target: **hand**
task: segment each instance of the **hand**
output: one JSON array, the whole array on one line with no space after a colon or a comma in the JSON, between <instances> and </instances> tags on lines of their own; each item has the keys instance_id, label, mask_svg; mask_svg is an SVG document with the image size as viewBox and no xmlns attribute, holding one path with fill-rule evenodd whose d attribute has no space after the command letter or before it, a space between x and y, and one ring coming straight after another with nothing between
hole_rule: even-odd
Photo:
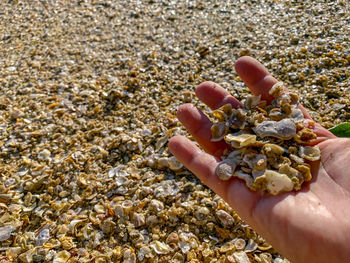
<instances>
[{"instance_id":1,"label":"hand","mask_svg":"<svg viewBox=\"0 0 350 263\"><path fill-rule=\"evenodd\" d=\"M225 181L220 180L215 173L219 158L227 145L223 142L211 142L211 122L200 110L190 104L184 104L178 110L177 117L205 151L203 151L192 142L183 136L175 136L169 142L169 148L176 158L190 170L205 184L219 195L253 228L271 244L278 251L293 262L328 262L349 262L350 254L350 139L337 137L318 124L314 125L313 130L318 136L317 143L321 153L321 160L311 164L313 178L311 183L303 185L301 191L285 193L275 196L263 195L250 191L242 180L235 178ZM250 89L254 95L262 94L262 99L269 101L272 99L267 91L278 81L271 76L267 69L256 60L250 57L241 57L235 64L236 71ZM196 92L197 97L212 109L216 109L230 102L235 108L241 103L216 83L205 82L197 87ZM305 109L301 106L306 122L312 122L311 118Z\"/></svg>"}]
</instances>

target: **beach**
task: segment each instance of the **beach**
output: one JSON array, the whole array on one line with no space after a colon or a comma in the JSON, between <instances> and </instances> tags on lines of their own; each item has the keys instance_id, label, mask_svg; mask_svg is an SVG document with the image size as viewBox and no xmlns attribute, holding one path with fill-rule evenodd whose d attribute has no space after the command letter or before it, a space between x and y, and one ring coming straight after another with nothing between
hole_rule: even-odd
<instances>
[{"instance_id":1,"label":"beach","mask_svg":"<svg viewBox=\"0 0 350 263\"><path fill-rule=\"evenodd\" d=\"M175 135L190 136L176 117L177 108L184 103L192 103L208 114L211 110L195 97L195 88L204 81L217 82L240 101L251 93L234 70L234 63L240 56L249 55L260 61L278 81L282 81L289 90L299 95L300 101L315 121L328 128L350 120L350 3L346 1L222 1L169 1L159 0L137 1L108 1L96 0L74 1L1 1L0 7L0 262L189 262L286 263L290 261L282 256L265 240L240 218L233 209L178 162L167 149L168 140Z\"/></svg>"}]
</instances>

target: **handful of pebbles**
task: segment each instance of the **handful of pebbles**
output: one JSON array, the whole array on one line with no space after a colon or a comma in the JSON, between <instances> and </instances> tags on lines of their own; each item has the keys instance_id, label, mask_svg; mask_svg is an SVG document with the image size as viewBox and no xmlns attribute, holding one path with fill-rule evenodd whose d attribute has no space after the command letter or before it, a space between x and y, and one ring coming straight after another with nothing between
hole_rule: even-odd
<instances>
[{"instance_id":1,"label":"handful of pebbles","mask_svg":"<svg viewBox=\"0 0 350 263\"><path fill-rule=\"evenodd\" d=\"M310 181L312 177L308 161L315 161L320 159L320 149L316 146L307 146L311 140L316 139L317 135L310 129L304 126L304 117L302 112L298 107L298 95L291 93L285 93L283 83L277 82L269 92L274 98L269 106L265 101L261 100L261 96L249 96L243 102L243 108L234 109L229 103L212 112L212 116L216 121L211 128L213 142L224 140L228 145L230 150L225 150L221 161L216 168L216 173L220 179L227 180L234 176L244 180L249 188L254 191L266 191L272 195L300 189L303 182Z\"/></svg>"}]
</instances>

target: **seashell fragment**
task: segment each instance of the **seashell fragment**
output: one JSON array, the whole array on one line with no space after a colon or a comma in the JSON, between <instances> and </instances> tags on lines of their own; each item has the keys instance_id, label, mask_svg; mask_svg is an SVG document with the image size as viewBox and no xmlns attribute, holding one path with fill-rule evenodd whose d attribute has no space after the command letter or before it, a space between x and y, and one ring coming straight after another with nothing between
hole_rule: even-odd
<instances>
[{"instance_id":1,"label":"seashell fragment","mask_svg":"<svg viewBox=\"0 0 350 263\"><path fill-rule=\"evenodd\" d=\"M229 120L229 124L230 128L237 129L243 129L246 125L246 113L241 109L236 109L238 110L234 110L233 114L230 116Z\"/></svg>"},{"instance_id":2,"label":"seashell fragment","mask_svg":"<svg viewBox=\"0 0 350 263\"><path fill-rule=\"evenodd\" d=\"M229 180L233 175L235 171L237 165L236 162L230 159L226 159L218 164L216 169L216 173L218 177L222 180Z\"/></svg>"},{"instance_id":3,"label":"seashell fragment","mask_svg":"<svg viewBox=\"0 0 350 263\"><path fill-rule=\"evenodd\" d=\"M275 195L281 192L291 191L293 188L293 183L291 179L285 174L282 174L278 172L271 170L266 170L263 176L260 177L255 180L260 182L258 183L265 185L267 191L273 195Z\"/></svg>"},{"instance_id":4,"label":"seashell fragment","mask_svg":"<svg viewBox=\"0 0 350 263\"><path fill-rule=\"evenodd\" d=\"M233 112L232 105L230 104L226 104L224 105L218 109L213 111L212 113L213 117L217 119L220 122L227 121L229 117L232 113Z\"/></svg>"},{"instance_id":5,"label":"seashell fragment","mask_svg":"<svg viewBox=\"0 0 350 263\"><path fill-rule=\"evenodd\" d=\"M260 137L264 138L269 136L284 140L287 140L293 137L296 133L296 126L293 120L289 118L278 121L265 121L257 125L255 129L256 134Z\"/></svg>"},{"instance_id":6,"label":"seashell fragment","mask_svg":"<svg viewBox=\"0 0 350 263\"><path fill-rule=\"evenodd\" d=\"M290 118L291 118L296 122L302 122L304 120L304 116L301 110L299 109L293 109L291 113Z\"/></svg>"},{"instance_id":7,"label":"seashell fragment","mask_svg":"<svg viewBox=\"0 0 350 263\"><path fill-rule=\"evenodd\" d=\"M311 174L310 167L309 167L305 165L299 165L295 168L299 171L300 171L303 176L304 180L305 182L306 180L306 182L311 180L312 176Z\"/></svg>"},{"instance_id":8,"label":"seashell fragment","mask_svg":"<svg viewBox=\"0 0 350 263\"><path fill-rule=\"evenodd\" d=\"M304 144L310 142L312 140L317 138L317 136L313 131L308 128L305 128L305 127L297 133L294 137L294 139L297 143Z\"/></svg>"},{"instance_id":9,"label":"seashell fragment","mask_svg":"<svg viewBox=\"0 0 350 263\"><path fill-rule=\"evenodd\" d=\"M242 171L236 171L234 174L234 176L239 178L245 180L247 186L250 187L253 185L254 180L251 175Z\"/></svg>"},{"instance_id":10,"label":"seashell fragment","mask_svg":"<svg viewBox=\"0 0 350 263\"><path fill-rule=\"evenodd\" d=\"M52 262L55 263L63 263L67 262L71 255L68 251L64 250L59 252L58 252Z\"/></svg>"},{"instance_id":11,"label":"seashell fragment","mask_svg":"<svg viewBox=\"0 0 350 263\"><path fill-rule=\"evenodd\" d=\"M240 148L248 146L254 144L256 141L256 135L250 134L242 134L237 136L230 134L229 134L225 136L224 140L234 148Z\"/></svg>"},{"instance_id":12,"label":"seashell fragment","mask_svg":"<svg viewBox=\"0 0 350 263\"><path fill-rule=\"evenodd\" d=\"M289 177L291 178L294 177L298 177L300 176L300 172L297 170L289 166L291 165L288 164L284 164L279 167L279 173L284 174L285 174Z\"/></svg>"},{"instance_id":13,"label":"seashell fragment","mask_svg":"<svg viewBox=\"0 0 350 263\"><path fill-rule=\"evenodd\" d=\"M290 117L292 110L291 105L287 103L288 104L284 104L279 108L273 108L269 113L269 117L272 119L270 120L278 121L283 119L286 118Z\"/></svg>"},{"instance_id":14,"label":"seashell fragment","mask_svg":"<svg viewBox=\"0 0 350 263\"><path fill-rule=\"evenodd\" d=\"M177 160L175 156L172 156L168 158L168 162L169 168L173 171L177 172L181 170L183 167L182 163Z\"/></svg>"},{"instance_id":15,"label":"seashell fragment","mask_svg":"<svg viewBox=\"0 0 350 263\"><path fill-rule=\"evenodd\" d=\"M318 146L300 146L299 151L299 153L300 157L304 158L310 161L316 161L320 159L320 154L321 154L319 149Z\"/></svg>"},{"instance_id":16,"label":"seashell fragment","mask_svg":"<svg viewBox=\"0 0 350 263\"><path fill-rule=\"evenodd\" d=\"M266 156L262 154L251 153L244 155L243 161L253 170L260 171L265 169L267 164L267 160Z\"/></svg>"},{"instance_id":17,"label":"seashell fragment","mask_svg":"<svg viewBox=\"0 0 350 263\"><path fill-rule=\"evenodd\" d=\"M277 98L281 97L284 92L284 87L283 82L278 82L274 84L270 90L269 93L271 95L275 98Z\"/></svg>"},{"instance_id":18,"label":"seashell fragment","mask_svg":"<svg viewBox=\"0 0 350 263\"><path fill-rule=\"evenodd\" d=\"M219 109L216 110L212 112L213 117L217 119L220 122L226 121L228 118L228 117L225 113L225 112Z\"/></svg>"},{"instance_id":19,"label":"seashell fragment","mask_svg":"<svg viewBox=\"0 0 350 263\"><path fill-rule=\"evenodd\" d=\"M3 226L5 227L0 227L0 241L4 241L10 238L10 237L12 233L15 229L14 227L10 226Z\"/></svg>"},{"instance_id":20,"label":"seashell fragment","mask_svg":"<svg viewBox=\"0 0 350 263\"><path fill-rule=\"evenodd\" d=\"M283 154L284 150L281 146L277 145L278 144L267 143L262 147L263 153L265 153L268 157L272 157L279 156Z\"/></svg>"},{"instance_id":21,"label":"seashell fragment","mask_svg":"<svg viewBox=\"0 0 350 263\"><path fill-rule=\"evenodd\" d=\"M298 102L298 96L292 93L287 93L282 82L277 82L268 93L274 98L269 106L265 101L261 101L261 97L250 96L244 100L242 108L234 109L228 104L213 112L213 116L219 121L212 125L212 141L219 141L223 139L229 147L224 150L222 158L216 169L217 176L222 180L228 180L233 176L245 181L247 187L254 191L262 190L274 195L283 192L300 189L303 182L311 180L311 173L309 165L304 160L314 161L320 159L320 152L318 147L303 146L318 137L311 129L304 127L304 116L302 111L297 108Z\"/></svg>"},{"instance_id":22,"label":"seashell fragment","mask_svg":"<svg viewBox=\"0 0 350 263\"><path fill-rule=\"evenodd\" d=\"M162 242L158 241L153 241L150 243L150 247L156 252L154 253L161 254L167 254L171 250L170 246L169 246L166 244Z\"/></svg>"},{"instance_id":23,"label":"seashell fragment","mask_svg":"<svg viewBox=\"0 0 350 263\"><path fill-rule=\"evenodd\" d=\"M261 103L261 95L257 96L248 96L244 102L244 108L249 109L251 109L255 107Z\"/></svg>"},{"instance_id":24,"label":"seashell fragment","mask_svg":"<svg viewBox=\"0 0 350 263\"><path fill-rule=\"evenodd\" d=\"M240 238L236 238L232 241L238 251L239 251L243 250L246 246L246 241L244 239Z\"/></svg>"},{"instance_id":25,"label":"seashell fragment","mask_svg":"<svg viewBox=\"0 0 350 263\"><path fill-rule=\"evenodd\" d=\"M214 124L213 124L211 128L212 137L211 140L212 142L216 142L222 140L227 133L228 132L228 128L225 124L224 122L219 122Z\"/></svg>"},{"instance_id":26,"label":"seashell fragment","mask_svg":"<svg viewBox=\"0 0 350 263\"><path fill-rule=\"evenodd\" d=\"M249 239L248 243L245 248L244 250L247 254L247 252L251 252L255 251L258 247L258 245L253 239Z\"/></svg>"},{"instance_id":27,"label":"seashell fragment","mask_svg":"<svg viewBox=\"0 0 350 263\"><path fill-rule=\"evenodd\" d=\"M218 210L216 213L216 215L219 219L222 225L226 227L229 227L233 225L235 221L234 220L234 219L230 214L223 210Z\"/></svg>"},{"instance_id":28,"label":"seashell fragment","mask_svg":"<svg viewBox=\"0 0 350 263\"><path fill-rule=\"evenodd\" d=\"M304 163L304 159L296 155L292 154L290 154L289 157L291 160L298 164L302 164Z\"/></svg>"}]
</instances>

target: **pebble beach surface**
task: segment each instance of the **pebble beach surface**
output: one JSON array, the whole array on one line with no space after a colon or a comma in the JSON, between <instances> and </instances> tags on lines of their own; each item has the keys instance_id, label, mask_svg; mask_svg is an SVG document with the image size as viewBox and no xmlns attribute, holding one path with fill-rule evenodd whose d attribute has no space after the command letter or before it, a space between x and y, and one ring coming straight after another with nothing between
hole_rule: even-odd
<instances>
[{"instance_id":1,"label":"pebble beach surface","mask_svg":"<svg viewBox=\"0 0 350 263\"><path fill-rule=\"evenodd\" d=\"M175 117L179 105L190 101L208 113L207 108L194 97L194 88L204 80L216 81L239 99L245 98L249 92L234 70L234 60L243 55L251 55L263 63L278 80L283 81L288 88L299 95L301 103L309 110L313 119L328 128L350 119L350 5L348 1L223 1L159 1L112 1L92 0L70 1L0 1L0 262L236 262L240 263L257 262L289 263L246 224L239 217L223 200L206 187L171 156L167 148L167 141L173 135L187 133Z\"/></svg>"}]
</instances>

